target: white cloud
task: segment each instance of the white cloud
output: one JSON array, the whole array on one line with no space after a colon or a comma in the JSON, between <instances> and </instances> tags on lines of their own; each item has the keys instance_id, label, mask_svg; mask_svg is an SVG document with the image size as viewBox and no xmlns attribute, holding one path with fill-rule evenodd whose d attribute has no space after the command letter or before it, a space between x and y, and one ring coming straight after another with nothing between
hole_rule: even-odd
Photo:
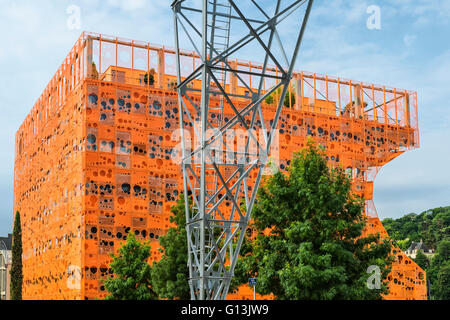
<instances>
[{"instance_id":1,"label":"white cloud","mask_svg":"<svg viewBox=\"0 0 450 320\"><path fill-rule=\"evenodd\" d=\"M41 21L40 16L38 11L32 5L24 3L18 3L14 2L4 8L4 12L5 18L11 20L11 22L22 25L24 27L29 27L27 28L36 27Z\"/></svg>"},{"instance_id":2,"label":"white cloud","mask_svg":"<svg viewBox=\"0 0 450 320\"><path fill-rule=\"evenodd\" d=\"M118 7L123 10L129 11L130 10L136 10L141 9L147 6L147 1L143 0L107 0L107 4L113 6Z\"/></svg>"},{"instance_id":3,"label":"white cloud","mask_svg":"<svg viewBox=\"0 0 450 320\"><path fill-rule=\"evenodd\" d=\"M409 0L407 1L396 1L389 4L390 6L398 8L397 9L398 16L403 15L409 16L414 20L413 25L417 28L423 27L432 24L448 24L450 16L450 1L434 0L415 0L413 1Z\"/></svg>"},{"instance_id":4,"label":"white cloud","mask_svg":"<svg viewBox=\"0 0 450 320\"><path fill-rule=\"evenodd\" d=\"M403 40L404 44L408 47L411 47L414 43L417 38L415 35L406 34L403 38Z\"/></svg>"}]
</instances>

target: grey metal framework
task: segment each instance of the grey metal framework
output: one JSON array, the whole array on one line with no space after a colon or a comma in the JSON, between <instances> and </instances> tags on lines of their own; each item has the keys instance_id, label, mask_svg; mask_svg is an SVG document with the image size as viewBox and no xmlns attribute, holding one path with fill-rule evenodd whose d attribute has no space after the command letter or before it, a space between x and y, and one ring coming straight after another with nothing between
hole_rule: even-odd
<instances>
[{"instance_id":1,"label":"grey metal framework","mask_svg":"<svg viewBox=\"0 0 450 320\"><path fill-rule=\"evenodd\" d=\"M249 0L244 2L233 0L201 0L202 8L194 7L200 1L176 0L171 4L174 15L175 42L177 55L178 96L182 146L182 160L188 253L189 282L192 300L217 300L226 298L259 186L277 128L278 121L312 5L314 0L279 0L263 1ZM200 59L198 67L190 74L182 76L180 48L179 44L181 32L188 39ZM240 69L231 62L230 55L239 56L240 52L249 46L264 56L264 62L259 69L250 71ZM295 17L294 13L298 15L299 27L294 38L290 37L289 44L293 44L292 56L288 55L277 28L289 17ZM274 118L264 119L260 103L276 90L281 90ZM227 84L233 76L247 92L244 96ZM235 151L234 138L239 130L246 132L243 142ZM236 26L242 35L238 40L229 36ZM264 81L271 81L275 84L268 90L263 91ZM224 117L224 107L233 111L232 118ZM194 87L193 82L201 80L201 90ZM258 140L255 130L257 126L263 130ZM270 71L270 63L277 67L277 74ZM247 184L250 178L255 179L253 189ZM257 89L248 82L257 79ZM226 207L224 199L231 203L231 207ZM191 140L190 131L195 136ZM256 12L259 18L253 18ZM192 130L184 130L185 126Z\"/></svg>"}]
</instances>

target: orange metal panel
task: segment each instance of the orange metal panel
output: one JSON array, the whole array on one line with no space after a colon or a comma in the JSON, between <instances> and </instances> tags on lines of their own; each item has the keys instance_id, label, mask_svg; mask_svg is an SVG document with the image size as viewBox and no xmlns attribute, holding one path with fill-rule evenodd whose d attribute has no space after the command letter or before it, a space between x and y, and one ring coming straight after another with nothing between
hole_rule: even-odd
<instances>
[{"instance_id":1,"label":"orange metal panel","mask_svg":"<svg viewBox=\"0 0 450 320\"><path fill-rule=\"evenodd\" d=\"M110 252L116 252L131 229L139 239L152 240L152 262L160 258L158 239L169 227L170 208L183 188L181 169L171 160L178 141L172 141L172 132L180 127L176 96L171 84L176 77L163 71L174 68L170 63L175 53L172 49L84 32L60 69L51 81L16 134L14 193L14 211L19 210L23 217L24 279L23 298L28 299L89 299L105 297L101 279L109 274ZM303 72L294 74L302 87L295 99L296 108L284 108L279 121L279 147L274 149L278 154L280 170L286 170L293 153L304 147L307 138L311 137L325 146L330 167L341 165L353 176L355 193L366 198L366 213L369 219L366 233L378 232L388 236L377 216L372 200L373 182L379 168L403 152L419 146L416 93L309 73ZM425 272L396 247L396 261L390 277L391 291L385 299L426 299ZM142 82L150 67L150 56L159 58L154 86ZM117 65L117 47L124 51L131 50L132 60L126 65ZM253 299L253 291L246 285L228 299ZM242 95L246 92L232 77L227 89ZM194 68L197 57L190 52L183 68ZM263 111L268 118L275 113L275 106L263 104ZM256 64L235 60L236 65L248 68L261 68ZM114 52L111 57L100 60L102 50ZM226 104L223 111L224 118L234 114ZM220 204L224 212L229 212L230 200ZM246 101L236 97L234 103L243 107ZM135 59L146 61L143 70L136 69L140 62ZM65 95L60 88L62 82L68 88ZM95 75L93 63L98 64ZM133 53L142 48L140 55ZM69 67L70 72L61 72ZM226 178L231 172L224 172Z\"/></svg>"}]
</instances>

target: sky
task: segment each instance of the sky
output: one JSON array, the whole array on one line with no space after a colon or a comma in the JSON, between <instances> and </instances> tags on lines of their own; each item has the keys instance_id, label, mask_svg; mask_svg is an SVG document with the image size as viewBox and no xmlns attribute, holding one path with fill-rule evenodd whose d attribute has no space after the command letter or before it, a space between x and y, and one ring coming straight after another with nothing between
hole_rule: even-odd
<instances>
[{"instance_id":1,"label":"sky","mask_svg":"<svg viewBox=\"0 0 450 320\"><path fill-rule=\"evenodd\" d=\"M450 205L450 115L449 111L450 93L450 0L375 0L367 1L345 0L315 0L295 69L321 73L333 76L417 91L421 148L404 153L381 169L374 183L374 202L381 219L388 217L396 218L411 212L419 213L431 208ZM172 22L171 0L44 0L34 1L28 0L14 1L0 0L0 145L0 236L12 231L14 156L14 135L37 99L83 30L170 46L174 46ZM239 57L248 60L252 58L250 51L249 56ZM80 19L73 19L78 11Z\"/></svg>"}]
</instances>

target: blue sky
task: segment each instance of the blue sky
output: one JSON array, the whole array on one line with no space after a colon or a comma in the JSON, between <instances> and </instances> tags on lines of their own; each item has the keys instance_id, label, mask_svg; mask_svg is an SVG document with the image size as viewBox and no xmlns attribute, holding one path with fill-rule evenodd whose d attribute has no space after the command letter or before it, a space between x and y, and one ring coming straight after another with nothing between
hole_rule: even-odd
<instances>
[{"instance_id":1,"label":"blue sky","mask_svg":"<svg viewBox=\"0 0 450 320\"><path fill-rule=\"evenodd\" d=\"M373 0L369 1L343 0L315 0L296 69L304 70L416 91L418 95L421 148L404 154L387 165L379 172L374 185L374 200L380 218L397 217L410 212L418 213L430 208L450 205L450 125L449 103L450 99L450 1L428 0ZM0 0L0 34L2 42L0 49L0 175L0 236L12 230L13 175L14 163L14 135L23 120L83 30L173 46L172 16L169 5L172 0L64 0L14 1ZM367 29L367 21L370 16L366 9L373 4L380 8L381 29ZM67 10L72 5L79 6L81 14L80 29L69 28L67 22L71 15Z\"/></svg>"}]
</instances>

